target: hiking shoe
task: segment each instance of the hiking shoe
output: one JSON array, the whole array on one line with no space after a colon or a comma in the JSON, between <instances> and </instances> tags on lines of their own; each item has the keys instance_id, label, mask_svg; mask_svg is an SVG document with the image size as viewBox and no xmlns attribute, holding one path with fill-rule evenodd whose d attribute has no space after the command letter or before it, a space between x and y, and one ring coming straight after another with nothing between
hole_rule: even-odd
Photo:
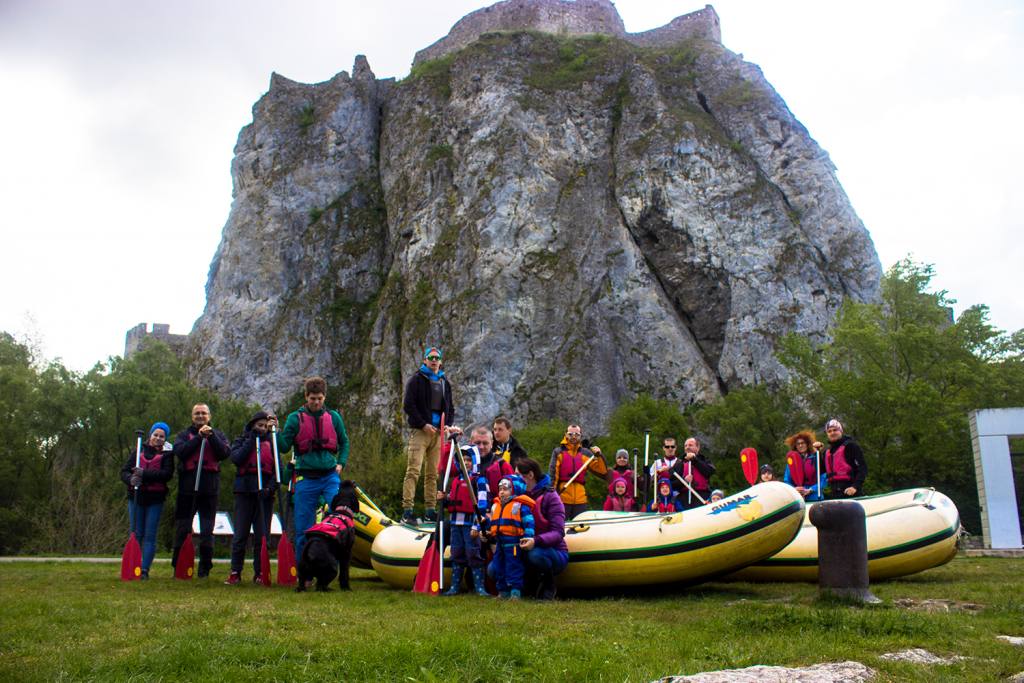
<instances>
[{"instance_id":1,"label":"hiking shoe","mask_svg":"<svg viewBox=\"0 0 1024 683\"><path fill-rule=\"evenodd\" d=\"M240 584L240 573L236 572L231 572L228 578L224 582L225 585L235 586Z\"/></svg>"},{"instance_id":2,"label":"hiking shoe","mask_svg":"<svg viewBox=\"0 0 1024 683\"><path fill-rule=\"evenodd\" d=\"M145 581L149 579L149 574L148 570L142 570L140 576L140 580L141 580Z\"/></svg>"},{"instance_id":3,"label":"hiking shoe","mask_svg":"<svg viewBox=\"0 0 1024 683\"><path fill-rule=\"evenodd\" d=\"M507 599L511 596L509 591L499 591L497 598Z\"/></svg>"},{"instance_id":4,"label":"hiking shoe","mask_svg":"<svg viewBox=\"0 0 1024 683\"><path fill-rule=\"evenodd\" d=\"M432 508L425 511L424 521L430 523L437 522L438 518L436 509Z\"/></svg>"},{"instance_id":5,"label":"hiking shoe","mask_svg":"<svg viewBox=\"0 0 1024 683\"><path fill-rule=\"evenodd\" d=\"M414 517L414 513L413 509L404 509L402 517L402 523L411 525L415 525L417 522L416 518Z\"/></svg>"},{"instance_id":6,"label":"hiking shoe","mask_svg":"<svg viewBox=\"0 0 1024 683\"><path fill-rule=\"evenodd\" d=\"M255 575L254 575L252 580L254 585L259 585L261 582L261 575L257 574Z\"/></svg>"},{"instance_id":7,"label":"hiking shoe","mask_svg":"<svg viewBox=\"0 0 1024 683\"><path fill-rule=\"evenodd\" d=\"M508 595L509 599L517 600L521 598L521 591L518 589L512 589Z\"/></svg>"}]
</instances>

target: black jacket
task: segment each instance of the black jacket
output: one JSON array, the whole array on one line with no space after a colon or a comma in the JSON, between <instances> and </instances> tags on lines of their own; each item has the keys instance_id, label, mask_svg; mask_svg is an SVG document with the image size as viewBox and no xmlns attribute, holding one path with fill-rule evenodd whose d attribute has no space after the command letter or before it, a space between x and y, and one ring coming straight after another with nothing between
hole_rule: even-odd
<instances>
[{"instance_id":1,"label":"black jacket","mask_svg":"<svg viewBox=\"0 0 1024 683\"><path fill-rule=\"evenodd\" d=\"M165 501L167 492L145 491L140 489L136 494L130 484L131 475L136 463L136 455L133 448L120 473L120 477L127 487L127 496L130 500L135 494L136 503L141 506L146 506ZM164 451L162 460L159 469L155 470L144 469L142 479L144 484L161 482L165 484L173 477L173 453L169 451ZM144 456L150 457L156 451L145 442L142 446Z\"/></svg>"},{"instance_id":2,"label":"black jacket","mask_svg":"<svg viewBox=\"0 0 1024 683\"><path fill-rule=\"evenodd\" d=\"M195 454L199 453L203 439L198 438L198 429L192 425L179 433L175 439L173 452L175 458L178 462L178 473L179 477L178 486L179 495L191 495L195 488L195 470L186 471L183 464ZM229 457L230 449L228 442L224 434L215 428L211 437L207 439L207 446L203 454L204 463L211 457L218 463ZM208 495L219 493L219 467L217 471L203 470L200 479L200 486L199 493Z\"/></svg>"},{"instance_id":3,"label":"black jacket","mask_svg":"<svg viewBox=\"0 0 1024 683\"><path fill-rule=\"evenodd\" d=\"M501 453L502 457L505 452L509 452L509 463L514 469L517 463L520 459L528 457L528 455L524 448L518 442L514 436L510 436L508 443L503 446L495 441L494 446L495 452Z\"/></svg>"},{"instance_id":4,"label":"black jacket","mask_svg":"<svg viewBox=\"0 0 1024 683\"><path fill-rule=\"evenodd\" d=\"M247 427L243 434L234 440L230 448L230 459L236 467L236 474L233 491L237 493L256 493L259 489L259 478L255 472L248 474L239 474L238 469L245 464L255 447L256 432ZM272 492L278 488L277 479L274 474L273 455L263 469L263 490ZM269 432L260 439L274 446L270 441L272 437Z\"/></svg>"},{"instance_id":5,"label":"black jacket","mask_svg":"<svg viewBox=\"0 0 1024 683\"><path fill-rule=\"evenodd\" d=\"M850 486L857 489L857 495L863 495L863 486L868 472L868 468L861 448L851 437L844 434L837 442L828 444L827 452L833 452L841 446L845 446L844 451L845 459L852 469ZM821 465L825 467L825 456ZM828 478L831 480L831 473Z\"/></svg>"},{"instance_id":6,"label":"black jacket","mask_svg":"<svg viewBox=\"0 0 1024 683\"><path fill-rule=\"evenodd\" d=\"M404 395L403 409L407 417L408 425L414 429L421 429L426 425L432 423L430 406L431 402L431 380L419 369L407 382ZM455 421L455 412L452 393L452 386L446 377L442 377L444 400L445 425L452 425Z\"/></svg>"}]
</instances>

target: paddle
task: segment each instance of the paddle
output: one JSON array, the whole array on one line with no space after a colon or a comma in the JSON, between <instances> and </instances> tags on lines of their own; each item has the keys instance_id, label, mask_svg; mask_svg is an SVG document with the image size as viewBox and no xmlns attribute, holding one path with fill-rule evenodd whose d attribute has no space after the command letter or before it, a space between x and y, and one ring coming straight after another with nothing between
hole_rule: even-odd
<instances>
[{"instance_id":1,"label":"paddle","mask_svg":"<svg viewBox=\"0 0 1024 683\"><path fill-rule=\"evenodd\" d=\"M792 481L796 487L803 487L804 483L804 475L803 458L801 454L796 451L789 451L786 457L787 467Z\"/></svg>"},{"instance_id":2,"label":"paddle","mask_svg":"<svg viewBox=\"0 0 1024 683\"><path fill-rule=\"evenodd\" d=\"M174 574L176 579L191 580L194 574L195 552L192 536L193 530L193 522L196 511L202 466L207 439L203 437L201 444L195 476L195 481L190 513L188 519L188 532L179 552Z\"/></svg>"},{"instance_id":3,"label":"paddle","mask_svg":"<svg viewBox=\"0 0 1024 683\"><path fill-rule=\"evenodd\" d=\"M256 497L256 514L259 520L261 540L261 544L259 557L260 575L258 582L267 587L271 586L269 553L267 541L268 530L266 517L264 514L262 469L261 446L258 432L255 437L257 462L257 477L258 489Z\"/></svg>"},{"instance_id":4,"label":"paddle","mask_svg":"<svg viewBox=\"0 0 1024 683\"><path fill-rule=\"evenodd\" d=\"M134 486L132 497L132 507L129 515L130 535L124 547L121 565L121 580L126 581L141 579L141 568L142 552L135 533L135 521L138 517L137 504L138 486ZM141 450L142 446L143 430L137 430L137 443L135 463L135 469L140 467Z\"/></svg>"},{"instance_id":5,"label":"paddle","mask_svg":"<svg viewBox=\"0 0 1024 683\"><path fill-rule=\"evenodd\" d=\"M274 458L275 474L277 486L278 509L281 520L282 531L277 550L278 561L277 580L277 585L291 585L297 582L297 572L295 562L294 549L287 535L287 521L283 501L284 497L281 493L280 461L276 436L276 424L272 424L270 428L272 441L272 447Z\"/></svg>"},{"instance_id":6,"label":"paddle","mask_svg":"<svg viewBox=\"0 0 1024 683\"><path fill-rule=\"evenodd\" d=\"M679 481L683 483L688 490L691 495L696 497L702 504L706 504L708 502L703 498L700 495L678 472L672 470L672 473Z\"/></svg>"},{"instance_id":7,"label":"paddle","mask_svg":"<svg viewBox=\"0 0 1024 683\"><path fill-rule=\"evenodd\" d=\"M644 470L647 481L645 487L644 508L646 509L649 500L653 500L657 495L656 482L654 481L656 478L649 470L650 433L650 429L644 429Z\"/></svg>"},{"instance_id":8,"label":"paddle","mask_svg":"<svg viewBox=\"0 0 1024 683\"><path fill-rule=\"evenodd\" d=\"M581 467L573 474L571 478L562 485L562 490L563 492L574 482L576 478L586 470L589 465L597 456L595 453L587 458Z\"/></svg>"},{"instance_id":9,"label":"paddle","mask_svg":"<svg viewBox=\"0 0 1024 683\"><path fill-rule=\"evenodd\" d=\"M755 449L748 447L741 450L740 455L740 460L744 476L750 485L756 484L758 480L758 457Z\"/></svg>"},{"instance_id":10,"label":"paddle","mask_svg":"<svg viewBox=\"0 0 1024 683\"><path fill-rule=\"evenodd\" d=\"M438 595L441 591L443 579L443 516L439 516L438 526L432 534L418 566L413 586L413 592L434 595ZM447 491L448 476L451 463L451 452L449 452L449 459L443 483L443 491ZM444 423L444 415L442 414L439 434L443 435ZM443 515L443 504L440 514Z\"/></svg>"}]
</instances>

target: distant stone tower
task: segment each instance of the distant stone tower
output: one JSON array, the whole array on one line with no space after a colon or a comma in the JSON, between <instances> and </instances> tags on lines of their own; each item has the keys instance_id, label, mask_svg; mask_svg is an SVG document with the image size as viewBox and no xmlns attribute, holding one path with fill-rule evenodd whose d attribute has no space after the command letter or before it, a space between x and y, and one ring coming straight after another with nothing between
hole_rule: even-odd
<instances>
[{"instance_id":1,"label":"distant stone tower","mask_svg":"<svg viewBox=\"0 0 1024 683\"><path fill-rule=\"evenodd\" d=\"M126 334L124 357L128 358L142 348L143 344L149 339L157 340L167 344L179 357L183 354L188 335L174 334L170 333L168 324L153 323L151 331L147 331L147 323L143 322L128 330Z\"/></svg>"}]
</instances>

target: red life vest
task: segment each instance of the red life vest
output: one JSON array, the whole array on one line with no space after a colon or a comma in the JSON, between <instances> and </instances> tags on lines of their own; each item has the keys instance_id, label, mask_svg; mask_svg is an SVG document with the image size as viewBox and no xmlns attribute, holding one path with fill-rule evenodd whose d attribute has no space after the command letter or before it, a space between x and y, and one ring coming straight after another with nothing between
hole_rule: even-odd
<instances>
[{"instance_id":1,"label":"red life vest","mask_svg":"<svg viewBox=\"0 0 1024 683\"><path fill-rule=\"evenodd\" d=\"M327 515L318 523L306 530L305 535L318 535L330 540L340 543L340 537L348 530L354 528L354 521L351 515L344 512L335 512Z\"/></svg>"},{"instance_id":2,"label":"red life vest","mask_svg":"<svg viewBox=\"0 0 1024 683\"><path fill-rule=\"evenodd\" d=\"M493 494L497 493L499 481L504 477L515 473L510 464L503 460L501 457L495 456L495 460L485 469L485 474L488 484L488 489L489 493Z\"/></svg>"},{"instance_id":3,"label":"red life vest","mask_svg":"<svg viewBox=\"0 0 1024 683\"><path fill-rule=\"evenodd\" d=\"M613 494L606 499L604 510L609 511L615 511L630 512L636 510L635 500L629 495L618 496Z\"/></svg>"},{"instance_id":4,"label":"red life vest","mask_svg":"<svg viewBox=\"0 0 1024 683\"><path fill-rule=\"evenodd\" d=\"M450 512L455 512L472 513L475 509L473 498L472 490L459 475L452 481L446 505L446 509Z\"/></svg>"},{"instance_id":5,"label":"red life vest","mask_svg":"<svg viewBox=\"0 0 1024 683\"><path fill-rule=\"evenodd\" d=\"M265 439L260 438L260 450L259 465L263 472L268 475L273 475L273 454L271 445L269 439L274 437L270 437ZM255 444L254 444L247 459L237 470L239 475L246 475L255 474L257 470L257 460Z\"/></svg>"},{"instance_id":6,"label":"red life vest","mask_svg":"<svg viewBox=\"0 0 1024 683\"><path fill-rule=\"evenodd\" d=\"M683 477L687 474L692 474L692 479L691 486L698 491L705 491L709 490L709 481L699 470L695 464L695 460L689 461L683 461Z\"/></svg>"},{"instance_id":7,"label":"red life vest","mask_svg":"<svg viewBox=\"0 0 1024 683\"><path fill-rule=\"evenodd\" d=\"M676 505L675 499L671 498L666 499L660 496L659 496L653 511L661 514L672 513L679 511Z\"/></svg>"},{"instance_id":8,"label":"red life vest","mask_svg":"<svg viewBox=\"0 0 1024 683\"><path fill-rule=\"evenodd\" d=\"M139 467L147 471L159 471L165 454L163 451L155 452L152 456L147 458L148 448L144 446L139 462ZM166 493L168 489L166 482L157 482L142 483L139 490L144 492L161 493Z\"/></svg>"},{"instance_id":9,"label":"red life vest","mask_svg":"<svg viewBox=\"0 0 1024 683\"><path fill-rule=\"evenodd\" d=\"M802 464L804 486L811 487L818 484L817 480L816 464L817 456L813 453L806 455L802 455L797 451L789 451L787 454L787 460L791 458L795 461L800 461Z\"/></svg>"},{"instance_id":10,"label":"red life vest","mask_svg":"<svg viewBox=\"0 0 1024 683\"><path fill-rule=\"evenodd\" d=\"M525 495L520 495L510 499L503 506L499 498L495 498L491 513L491 530L499 536L510 537L521 537L525 535L525 530L522 518L523 505L532 510L535 506L533 499Z\"/></svg>"},{"instance_id":11,"label":"red life vest","mask_svg":"<svg viewBox=\"0 0 1024 683\"><path fill-rule=\"evenodd\" d=\"M831 481L836 482L847 482L851 480L852 468L845 458L845 443L833 452L830 447L826 453L826 470Z\"/></svg>"},{"instance_id":12,"label":"red life vest","mask_svg":"<svg viewBox=\"0 0 1024 683\"><path fill-rule=\"evenodd\" d=\"M561 459L558 474L558 483L561 484L569 481L583 466L587 459L583 454L583 449L578 450L575 455L571 454L569 450L564 449L561 455ZM585 468L574 481L574 483L585 484L587 471Z\"/></svg>"},{"instance_id":13,"label":"red life vest","mask_svg":"<svg viewBox=\"0 0 1024 683\"><path fill-rule=\"evenodd\" d=\"M315 418L309 413L303 410L298 413L299 423L299 431L294 443L299 454L304 454L314 450L325 450L333 453L337 453L338 443L337 434L333 426L333 422L329 410L324 410L319 419Z\"/></svg>"},{"instance_id":14,"label":"red life vest","mask_svg":"<svg viewBox=\"0 0 1024 683\"><path fill-rule=\"evenodd\" d=\"M216 459L211 450L210 444L208 442L206 450L203 454L202 470L205 472L219 472L220 468L220 464ZM198 464L200 452L203 449L201 444L188 459L183 462L184 471L194 471ZM189 430L188 437L190 441L197 438L202 438L198 434Z\"/></svg>"}]
</instances>

